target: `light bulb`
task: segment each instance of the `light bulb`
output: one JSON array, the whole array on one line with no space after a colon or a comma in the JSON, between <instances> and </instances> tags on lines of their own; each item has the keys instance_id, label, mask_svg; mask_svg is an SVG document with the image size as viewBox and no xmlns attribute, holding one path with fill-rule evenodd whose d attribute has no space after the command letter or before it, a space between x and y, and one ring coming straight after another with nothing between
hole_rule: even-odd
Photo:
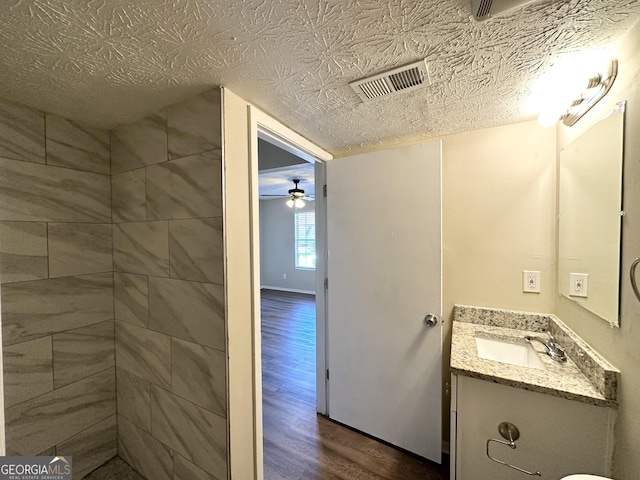
<instances>
[{"instance_id":1,"label":"light bulb","mask_svg":"<svg viewBox=\"0 0 640 480\"><path fill-rule=\"evenodd\" d=\"M290 208L292 208L294 205L294 200L291 198L290 198L286 201L286 205Z\"/></svg>"},{"instance_id":2,"label":"light bulb","mask_svg":"<svg viewBox=\"0 0 640 480\"><path fill-rule=\"evenodd\" d=\"M303 208L305 206L305 202L301 199L299 199L299 198L295 200L295 207L298 208Z\"/></svg>"}]
</instances>

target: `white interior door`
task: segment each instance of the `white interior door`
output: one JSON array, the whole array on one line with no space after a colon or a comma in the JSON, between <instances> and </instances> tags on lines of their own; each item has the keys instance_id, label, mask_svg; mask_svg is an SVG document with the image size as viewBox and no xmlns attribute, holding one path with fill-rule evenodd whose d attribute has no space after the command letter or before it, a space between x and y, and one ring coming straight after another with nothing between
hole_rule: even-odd
<instances>
[{"instance_id":1,"label":"white interior door","mask_svg":"<svg viewBox=\"0 0 640 480\"><path fill-rule=\"evenodd\" d=\"M335 420L436 462L441 463L442 416L441 399L442 343L441 244L441 141L431 141L422 144L337 159L327 163L328 276L328 341L327 350L330 378L328 384L328 414ZM438 324L429 328L424 321L426 313L438 315Z\"/></svg>"}]
</instances>

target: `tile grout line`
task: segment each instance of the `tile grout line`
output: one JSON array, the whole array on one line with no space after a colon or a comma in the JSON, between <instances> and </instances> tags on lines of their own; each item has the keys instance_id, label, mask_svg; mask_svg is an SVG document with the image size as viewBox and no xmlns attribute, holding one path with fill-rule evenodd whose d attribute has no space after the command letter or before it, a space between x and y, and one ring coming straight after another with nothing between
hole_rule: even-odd
<instances>
[{"instance_id":1,"label":"tile grout line","mask_svg":"<svg viewBox=\"0 0 640 480\"><path fill-rule=\"evenodd\" d=\"M77 383L84 381L90 378L104 373L113 368L115 369L115 365L91 374L87 376L74 381L56 388L54 388L50 391L39 394L38 395L22 401L5 408L5 412L10 409L23 405L26 403L52 393L57 390L72 386ZM39 337L42 338L47 338L45 337Z\"/></svg>"},{"instance_id":2,"label":"tile grout line","mask_svg":"<svg viewBox=\"0 0 640 480\"><path fill-rule=\"evenodd\" d=\"M115 228L114 209L114 198L113 181L114 177L113 168L113 140L114 134L112 129L108 133L109 149L109 172L110 194L111 230L111 250L112 272L112 295L113 321L113 356L114 360L115 404L115 426L116 430L115 441L115 446L116 456L119 456L120 452L119 410L118 399L118 368L116 318L116 277L115 254L115 237L114 232Z\"/></svg>"}]
</instances>

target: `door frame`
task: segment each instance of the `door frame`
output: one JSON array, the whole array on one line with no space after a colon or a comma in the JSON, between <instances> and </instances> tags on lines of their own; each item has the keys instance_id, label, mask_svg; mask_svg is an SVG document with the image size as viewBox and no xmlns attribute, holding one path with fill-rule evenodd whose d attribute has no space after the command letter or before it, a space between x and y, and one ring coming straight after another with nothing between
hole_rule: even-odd
<instances>
[{"instance_id":1,"label":"door frame","mask_svg":"<svg viewBox=\"0 0 640 480\"><path fill-rule=\"evenodd\" d=\"M324 180L324 162L333 159L332 155L252 105L247 103L248 138L249 234L251 291L251 324L253 403L253 424L254 478L263 479L262 380L260 313L260 240L258 176L258 138L261 138L316 165L316 172L320 171ZM325 378L326 364L326 299L324 285L326 273L326 219L324 198L316 193L316 212L320 211L321 224L319 228L321 232L321 246L324 255L318 255L316 269L316 409L321 413L326 413L326 382ZM233 457L234 443L230 447L231 474L235 464ZM234 434L233 425L230 421L230 435Z\"/></svg>"},{"instance_id":2,"label":"door frame","mask_svg":"<svg viewBox=\"0 0 640 480\"><path fill-rule=\"evenodd\" d=\"M253 106L249 104L250 140L249 152L251 179L250 185L251 203L253 288L258 294L254 301L257 329L254 342L257 347L260 343L260 305L259 301L260 291L260 257L258 151L258 138L266 141L313 164L315 168L315 192L316 234L316 252L320 252L316 259L315 292L316 302L316 407L317 413L327 414L326 347L326 300L325 278L327 278L326 217L326 199L323 194L326 177L326 168L325 161L332 159L332 155L325 151L287 127ZM254 348L259 362L260 352Z\"/></svg>"}]
</instances>

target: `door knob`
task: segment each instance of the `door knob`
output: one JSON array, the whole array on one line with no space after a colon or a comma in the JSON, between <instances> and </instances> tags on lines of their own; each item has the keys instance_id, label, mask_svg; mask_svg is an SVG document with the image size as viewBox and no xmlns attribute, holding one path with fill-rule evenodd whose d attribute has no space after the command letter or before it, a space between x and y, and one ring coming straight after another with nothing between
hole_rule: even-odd
<instances>
[{"instance_id":1,"label":"door knob","mask_svg":"<svg viewBox=\"0 0 640 480\"><path fill-rule=\"evenodd\" d=\"M432 327L438 324L438 317L435 315L430 313L425 316L424 321L425 322L427 326Z\"/></svg>"}]
</instances>

